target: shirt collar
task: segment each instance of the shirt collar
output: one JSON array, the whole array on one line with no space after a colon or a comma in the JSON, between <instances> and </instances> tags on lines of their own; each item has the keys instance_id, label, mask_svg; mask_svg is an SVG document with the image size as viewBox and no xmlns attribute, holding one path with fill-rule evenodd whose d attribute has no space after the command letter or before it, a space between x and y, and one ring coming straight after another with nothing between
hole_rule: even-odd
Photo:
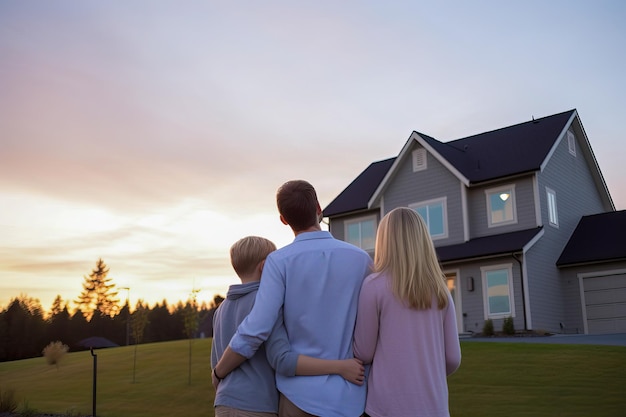
<instances>
[{"instance_id":1,"label":"shirt collar","mask_svg":"<svg viewBox=\"0 0 626 417\"><path fill-rule=\"evenodd\" d=\"M298 234L295 238L294 241L295 242L307 240L320 239L325 239L332 238L332 235L327 231L315 231L311 232L306 232Z\"/></svg>"}]
</instances>

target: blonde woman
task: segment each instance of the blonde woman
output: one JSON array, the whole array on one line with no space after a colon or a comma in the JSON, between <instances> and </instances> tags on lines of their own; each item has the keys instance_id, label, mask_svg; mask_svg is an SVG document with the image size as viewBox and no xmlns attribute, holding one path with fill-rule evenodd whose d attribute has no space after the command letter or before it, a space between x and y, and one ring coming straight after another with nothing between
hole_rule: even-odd
<instances>
[{"instance_id":1,"label":"blonde woman","mask_svg":"<svg viewBox=\"0 0 626 417\"><path fill-rule=\"evenodd\" d=\"M436 255L427 227L417 212L408 208L396 208L383 217L378 228L375 247L374 272L365 279L360 294L354 340L355 357L372 366L367 380L368 388L365 412L370 417L392 416L397 417L410 416L449 417L447 376L456 371L460 364L461 356L454 305Z\"/></svg>"}]
</instances>

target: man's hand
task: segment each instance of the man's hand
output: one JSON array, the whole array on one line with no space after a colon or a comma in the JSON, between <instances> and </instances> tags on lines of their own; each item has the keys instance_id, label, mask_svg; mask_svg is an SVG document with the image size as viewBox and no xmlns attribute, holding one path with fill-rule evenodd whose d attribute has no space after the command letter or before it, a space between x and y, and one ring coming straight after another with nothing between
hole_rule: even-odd
<instances>
[{"instance_id":1,"label":"man's hand","mask_svg":"<svg viewBox=\"0 0 626 417\"><path fill-rule=\"evenodd\" d=\"M227 377L229 374L246 360L245 356L240 355L233 351L232 351L230 347L227 347L220 359L213 369L211 374L212 376L212 384L216 390L221 380ZM216 370L219 366L220 370L216 376Z\"/></svg>"}]
</instances>

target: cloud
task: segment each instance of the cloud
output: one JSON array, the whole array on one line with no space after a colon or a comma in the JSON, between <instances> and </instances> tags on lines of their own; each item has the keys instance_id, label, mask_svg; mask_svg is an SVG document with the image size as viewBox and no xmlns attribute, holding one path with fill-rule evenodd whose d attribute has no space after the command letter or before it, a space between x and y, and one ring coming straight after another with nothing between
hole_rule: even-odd
<instances>
[{"instance_id":1,"label":"cloud","mask_svg":"<svg viewBox=\"0 0 626 417\"><path fill-rule=\"evenodd\" d=\"M274 191L285 181L296 178L309 180L317 189L321 205L326 207L369 163L397 155L414 129L444 142L577 107L618 208L626 207L618 140L626 86L621 75L626 67L620 47L624 39L623 4L543 7L540 15L528 4L486 8L457 4L322 2L307 4L246 2L236 8L226 2L192 2L181 8L162 2L57 2L34 5L24 2L0 2L0 251L0 282L3 294L38 287L76 296L82 276L89 273L100 256L109 264L119 285L132 287L131 297L186 297L194 284L222 292L234 278L227 257L228 246L247 233L270 237L280 246L292 240L291 232L277 221ZM511 23L510 16L524 17Z\"/></svg>"}]
</instances>

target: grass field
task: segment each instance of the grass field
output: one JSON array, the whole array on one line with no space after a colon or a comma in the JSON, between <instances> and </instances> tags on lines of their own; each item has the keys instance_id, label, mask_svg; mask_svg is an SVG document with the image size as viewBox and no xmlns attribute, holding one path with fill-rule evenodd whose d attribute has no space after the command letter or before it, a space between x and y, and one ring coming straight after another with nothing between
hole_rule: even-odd
<instances>
[{"instance_id":1,"label":"grass field","mask_svg":"<svg viewBox=\"0 0 626 417\"><path fill-rule=\"evenodd\" d=\"M577 417L583 416L606 417L626 416L626 347L533 344L462 342L463 362L458 372L449 378L451 416L468 417L520 417L524 416ZM193 341L191 383L189 385L189 341L180 341L138 345L136 380L133 384L133 346L98 350L97 417L213 416L212 406L214 394L210 381L210 339ZM15 389L20 409L24 405L42 412L92 415L92 379L93 359L89 351L67 354L58 369L45 363L43 358L0 363L0 390Z\"/></svg>"},{"instance_id":2,"label":"grass field","mask_svg":"<svg viewBox=\"0 0 626 417\"><path fill-rule=\"evenodd\" d=\"M626 347L578 345L461 342L463 358L460 369L449 378L451 416L476 417L530 417L538 416L561 417L626 417Z\"/></svg>"},{"instance_id":3,"label":"grass field","mask_svg":"<svg viewBox=\"0 0 626 417\"><path fill-rule=\"evenodd\" d=\"M214 415L212 407L214 395L210 379L210 339L199 339L192 342L192 363L191 386L189 382L189 341L180 341L138 345L135 381L133 384L133 358L134 346L94 350L97 355L97 416L108 417L208 416ZM44 358L38 358L12 362L0 363L0 389L13 388L20 399L19 407L25 399L29 407L46 412L92 415L92 381L93 359L89 351L68 353L62 360L58 369L54 366L47 365Z\"/></svg>"}]
</instances>

